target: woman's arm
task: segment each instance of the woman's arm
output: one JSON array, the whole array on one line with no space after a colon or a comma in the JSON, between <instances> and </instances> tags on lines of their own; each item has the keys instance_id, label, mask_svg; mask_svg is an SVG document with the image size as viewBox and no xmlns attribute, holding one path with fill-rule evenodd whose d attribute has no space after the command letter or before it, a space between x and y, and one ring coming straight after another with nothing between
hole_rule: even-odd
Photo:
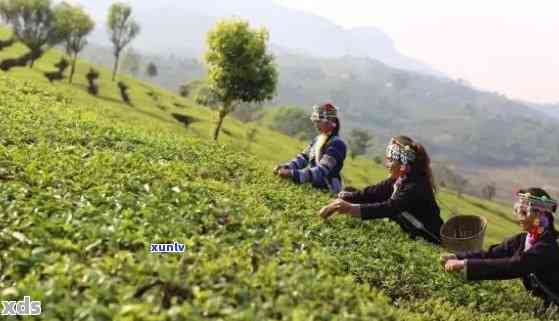
<instances>
[{"instance_id":1,"label":"woman's arm","mask_svg":"<svg viewBox=\"0 0 559 321\"><path fill-rule=\"evenodd\" d=\"M501 258L510 257L514 254L515 250L519 248L523 241L523 234L519 234L515 236L506 240L500 244L491 246L488 251L475 251L460 253L456 254L457 259L494 259Z\"/></svg>"},{"instance_id":2,"label":"woman's arm","mask_svg":"<svg viewBox=\"0 0 559 321\"><path fill-rule=\"evenodd\" d=\"M361 211L361 218L365 220L369 219L388 218L393 217L407 210L410 206L417 198L417 187L416 183L408 183L403 185L396 193L382 201L374 203L369 203L360 205Z\"/></svg>"},{"instance_id":3,"label":"woman's arm","mask_svg":"<svg viewBox=\"0 0 559 321\"><path fill-rule=\"evenodd\" d=\"M536 272L543 267L547 266L558 260L549 254L549 250L547 245L541 245L533 248L528 251L509 257L490 259L467 259L465 263L466 278L469 280L500 280L518 278Z\"/></svg>"},{"instance_id":4,"label":"woman's arm","mask_svg":"<svg viewBox=\"0 0 559 321\"><path fill-rule=\"evenodd\" d=\"M294 170L301 169L305 168L308 164L309 163L309 159L310 151L313 145L313 143L311 143L300 153L292 160L284 165L286 167L289 169Z\"/></svg>"},{"instance_id":5,"label":"woman's arm","mask_svg":"<svg viewBox=\"0 0 559 321\"><path fill-rule=\"evenodd\" d=\"M293 169L292 176L294 182L300 184L307 183L320 184L324 184L331 171L339 164L343 162L346 156L346 146L344 142L340 140L336 140L329 145L316 166L302 169Z\"/></svg>"},{"instance_id":6,"label":"woman's arm","mask_svg":"<svg viewBox=\"0 0 559 321\"><path fill-rule=\"evenodd\" d=\"M383 201L389 199L393 192L394 179L387 179L377 184L367 187L363 191L349 192L344 192L340 193L339 197L345 201L356 204L371 203L375 203Z\"/></svg>"}]
</instances>

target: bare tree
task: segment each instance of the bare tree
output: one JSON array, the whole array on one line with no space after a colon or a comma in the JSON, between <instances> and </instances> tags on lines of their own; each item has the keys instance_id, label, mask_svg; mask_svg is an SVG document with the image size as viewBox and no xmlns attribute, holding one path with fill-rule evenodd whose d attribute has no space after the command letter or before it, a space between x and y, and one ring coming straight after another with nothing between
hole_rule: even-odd
<instances>
[{"instance_id":1,"label":"bare tree","mask_svg":"<svg viewBox=\"0 0 559 321\"><path fill-rule=\"evenodd\" d=\"M110 39L113 45L113 52L115 59L112 76L112 80L115 81L116 75L118 69L119 59L122 51L140 32L140 26L132 16L132 9L128 4L118 2L111 5L109 11L108 24L108 28L110 35Z\"/></svg>"}]
</instances>

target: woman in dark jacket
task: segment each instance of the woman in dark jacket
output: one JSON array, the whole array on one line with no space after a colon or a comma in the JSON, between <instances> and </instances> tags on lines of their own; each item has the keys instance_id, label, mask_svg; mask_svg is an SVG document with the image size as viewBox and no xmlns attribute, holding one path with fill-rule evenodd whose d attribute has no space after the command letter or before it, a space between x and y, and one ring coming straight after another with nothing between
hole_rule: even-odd
<instances>
[{"instance_id":1,"label":"woman in dark jacket","mask_svg":"<svg viewBox=\"0 0 559 321\"><path fill-rule=\"evenodd\" d=\"M554 226L554 214L557 208L557 202L551 198L547 192L539 188L531 188L519 191L517 195L518 199L514 207L514 212L524 232L504 241L499 245L494 245L487 251L461 253L441 257L441 261L447 272L462 271L467 280L502 280L518 278L522 278L525 286L531 293L544 299L546 308L553 302L559 305L556 298L559 294L559 255L558 234Z\"/></svg>"},{"instance_id":2,"label":"woman in dark jacket","mask_svg":"<svg viewBox=\"0 0 559 321\"><path fill-rule=\"evenodd\" d=\"M398 223L404 231L414 238L419 236L435 244L440 244L440 229L443 223L440 214L440 210L435 199L436 190L430 166L430 159L424 147L405 136L393 137L386 149L385 164L390 173L390 178L375 185L368 187L361 191L351 192L345 191L339 194L339 198L321 210L321 216L327 218L336 212L346 214L366 220L371 219L388 218Z\"/></svg>"},{"instance_id":3,"label":"woman in dark jacket","mask_svg":"<svg viewBox=\"0 0 559 321\"><path fill-rule=\"evenodd\" d=\"M302 184L309 183L314 187L319 189L328 190L333 194L341 192L342 186L341 171L343 168L347 148L345 142L339 137L340 125L338 117L338 109L330 103L326 103L319 106L314 106L311 116L311 120L319 131L319 135L313 139L311 143L293 160L286 164L277 166L274 170L275 174L286 179L290 179L297 184Z\"/></svg>"}]
</instances>

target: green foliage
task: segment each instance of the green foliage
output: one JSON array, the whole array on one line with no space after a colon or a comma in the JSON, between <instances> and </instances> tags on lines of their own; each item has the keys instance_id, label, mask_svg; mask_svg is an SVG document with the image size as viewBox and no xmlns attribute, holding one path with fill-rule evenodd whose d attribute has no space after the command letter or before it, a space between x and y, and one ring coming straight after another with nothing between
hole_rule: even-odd
<instances>
[{"instance_id":1,"label":"green foliage","mask_svg":"<svg viewBox=\"0 0 559 321\"><path fill-rule=\"evenodd\" d=\"M192 80L181 85L180 84L179 91L180 96L185 97L190 97L194 94L195 96L197 90L203 86L205 85L205 81L197 79L198 80Z\"/></svg>"},{"instance_id":2,"label":"green foliage","mask_svg":"<svg viewBox=\"0 0 559 321\"><path fill-rule=\"evenodd\" d=\"M76 63L79 52L81 52L87 44L87 37L95 27L95 24L92 18L79 6L73 6L65 2L63 2L54 8L55 30L58 39L60 39L64 42L66 52L72 59L72 66L69 78L69 82L72 83L75 72Z\"/></svg>"},{"instance_id":3,"label":"green foliage","mask_svg":"<svg viewBox=\"0 0 559 321\"><path fill-rule=\"evenodd\" d=\"M469 182L467 179L457 173L449 167L443 164L438 163L432 165L433 172L437 185L444 188L448 188L456 191L459 196L464 192L468 190ZM473 191L471 191L473 195Z\"/></svg>"},{"instance_id":4,"label":"green foliage","mask_svg":"<svg viewBox=\"0 0 559 321\"><path fill-rule=\"evenodd\" d=\"M42 320L102 319L107 320L353 320L536 320L531 313L538 303L528 296L518 282L494 282L466 284L460 277L442 273L437 264L439 249L421 241L411 242L394 224L387 221L363 222L340 217L329 223L321 221L316 212L329 195L284 182L269 174L269 168L257 159L228 147L166 133L156 134L126 126L103 126L82 116L85 106L76 105L56 93L28 83L15 82L2 77L0 84L0 217L3 227L0 237L0 286L3 298L16 301L26 294L43 302ZM187 251L180 255L149 254L149 243L184 242Z\"/></svg>"},{"instance_id":5,"label":"green foliage","mask_svg":"<svg viewBox=\"0 0 559 321\"><path fill-rule=\"evenodd\" d=\"M132 75L137 76L140 70L142 58L142 56L132 48L130 48L126 51L126 55L123 60L122 65L122 69L123 69L131 73Z\"/></svg>"},{"instance_id":6,"label":"green foliage","mask_svg":"<svg viewBox=\"0 0 559 321\"><path fill-rule=\"evenodd\" d=\"M243 123L254 122L260 120L264 115L264 106L260 103L241 103L230 115Z\"/></svg>"},{"instance_id":7,"label":"green foliage","mask_svg":"<svg viewBox=\"0 0 559 321\"><path fill-rule=\"evenodd\" d=\"M206 83L201 83L195 87L195 95L194 99L197 104L209 107L217 110L222 103L221 99L217 96L216 92L211 89Z\"/></svg>"},{"instance_id":8,"label":"green foliage","mask_svg":"<svg viewBox=\"0 0 559 321\"><path fill-rule=\"evenodd\" d=\"M85 93L85 71L94 66L101 78L109 78L110 71L81 61L74 87L62 82L49 85L38 70L50 70L63 54L51 49L37 63L37 69L13 69L6 76L26 82L0 79L0 220L3 229L0 233L0 296L18 300L28 293L48 307L41 320L105 319L110 320L204 320L210 319L247 320L301 319L328 320L532 320L531 311L538 303L529 297L518 282L465 283L459 276L443 275L435 264L439 250L420 242L410 242L395 225L384 221L362 222L337 218L329 224L318 219L316 212L329 196L270 177L268 168L293 156L305 144L261 126L245 125L233 119L226 125L227 133L221 140L226 146L210 144L211 111L149 84L125 78L134 94L135 109L123 104L117 86L107 81L99 84L101 95L95 97ZM486 246L518 231L516 223L510 221L510 208L464 195L463 199L444 189L438 196L445 217L449 217L448 205L459 212L486 216L489 222ZM386 171L363 158L345 160L344 179L359 188L386 177ZM185 256L147 255L149 241L172 239L188 244ZM3 57L18 56L26 48L16 45L0 53ZM246 137L255 126L258 130L247 156ZM158 110L148 92L153 92L169 111ZM541 320L554 320L552 314Z\"/></svg>"},{"instance_id":9,"label":"green foliage","mask_svg":"<svg viewBox=\"0 0 559 321\"><path fill-rule=\"evenodd\" d=\"M249 22L239 19L231 19L218 22L214 28L208 32L207 39L208 50L205 55L205 60L208 65L208 86L213 95L217 96L222 104L218 114L218 122L213 139L217 140L224 117L232 111L238 103L262 102L271 99L275 93L278 76L272 55L267 52L268 33L264 28L255 30L250 29Z\"/></svg>"},{"instance_id":10,"label":"green foliage","mask_svg":"<svg viewBox=\"0 0 559 321\"><path fill-rule=\"evenodd\" d=\"M131 102L128 91L129 90L129 86L122 81L119 81L117 84L118 87L123 101L128 104L131 104Z\"/></svg>"},{"instance_id":11,"label":"green foliage","mask_svg":"<svg viewBox=\"0 0 559 321\"><path fill-rule=\"evenodd\" d=\"M211 109L218 110L222 106L222 102L215 92L208 86L207 81L198 79L186 83L180 86L179 90L179 94L184 97L192 97L196 103L203 106L210 107ZM259 119L263 116L263 106L259 103L239 103L233 111L231 115L235 118L245 123L255 121Z\"/></svg>"},{"instance_id":12,"label":"green foliage","mask_svg":"<svg viewBox=\"0 0 559 321\"><path fill-rule=\"evenodd\" d=\"M110 40L113 44L115 61L114 63L112 79L114 82L118 68L119 59L121 52L140 32L140 25L135 20L132 15L132 8L127 4L121 2L117 2L110 5L107 24L110 35Z\"/></svg>"},{"instance_id":13,"label":"green foliage","mask_svg":"<svg viewBox=\"0 0 559 321\"><path fill-rule=\"evenodd\" d=\"M353 158L357 156L364 155L368 152L367 151L372 145L373 136L366 130L357 128L355 128L350 131L348 141L350 152L351 157Z\"/></svg>"},{"instance_id":14,"label":"green foliage","mask_svg":"<svg viewBox=\"0 0 559 321\"><path fill-rule=\"evenodd\" d=\"M56 31L58 35L64 42L66 51L68 55L74 55L80 52L87 44L86 36L94 29L95 24L92 18L79 6L73 6L65 2L63 2L54 9L54 15L56 24Z\"/></svg>"},{"instance_id":15,"label":"green foliage","mask_svg":"<svg viewBox=\"0 0 559 321\"><path fill-rule=\"evenodd\" d=\"M68 60L66 60L63 56L58 63L54 64L54 67L58 68L57 69L57 71L53 72L45 72L44 74L51 84L54 80L61 80L65 77L63 75L69 64Z\"/></svg>"},{"instance_id":16,"label":"green foliage","mask_svg":"<svg viewBox=\"0 0 559 321\"><path fill-rule=\"evenodd\" d=\"M34 61L42 56L46 45L55 45L61 41L56 31L56 22L50 0L2 0L0 3L0 14L5 22L11 26L15 39L24 44L29 48L30 52L29 58L31 67L33 67Z\"/></svg>"},{"instance_id":17,"label":"green foliage","mask_svg":"<svg viewBox=\"0 0 559 321\"><path fill-rule=\"evenodd\" d=\"M42 58L38 60L35 69L19 68L10 71L8 75L16 79L29 80L45 88L55 88L61 96L66 97L74 102L73 108L80 110L91 119L95 119L98 123L109 124L122 123L156 133L167 132L176 135L211 139L214 118L212 111L205 107L196 105L192 100L176 96L155 86L124 76L123 77L134 94L134 109L123 103L117 86L110 82L97 81L99 96L90 95L83 89L89 87L86 72L92 68L97 69L99 79L108 79L112 71L83 61L78 61L77 77L74 86L61 82L50 85L44 77L42 71L51 71L53 66L64 55L59 50L53 49L46 52ZM517 224L510 219L510 207L468 196L462 198L456 197L456 192L444 189L438 196L442 206L442 215L446 218L455 213L482 215L488 218L489 224L486 239L486 245L495 244L518 230ZM258 121L258 133L249 151L258 158L261 163L271 166L290 159L304 148L307 141L302 142L267 128L269 125L267 117ZM346 159L343 174L344 180L348 186L364 187L386 178L386 169L364 158ZM244 141L248 131L253 125L244 124L233 119L225 125L226 135L221 137L221 142L246 153ZM2 58L18 57L27 50L25 46L16 43L0 52ZM9 39L12 34L0 28L0 38ZM154 93L158 98L156 102L149 93Z\"/></svg>"},{"instance_id":18,"label":"green foliage","mask_svg":"<svg viewBox=\"0 0 559 321\"><path fill-rule=\"evenodd\" d=\"M156 64L152 62L150 62L147 67L146 69L146 73L148 76L152 78L157 76L158 74L158 69Z\"/></svg>"},{"instance_id":19,"label":"green foliage","mask_svg":"<svg viewBox=\"0 0 559 321\"><path fill-rule=\"evenodd\" d=\"M269 111L265 123L272 129L293 137L306 141L310 141L318 133L310 120L310 115L300 108L296 107L278 107Z\"/></svg>"},{"instance_id":20,"label":"green foliage","mask_svg":"<svg viewBox=\"0 0 559 321\"><path fill-rule=\"evenodd\" d=\"M98 83L97 85L97 80L99 77L99 72L93 68L90 68L89 72L86 74L86 78L88 82L88 84L87 88L89 93L95 96L98 94L99 88Z\"/></svg>"},{"instance_id":21,"label":"green foliage","mask_svg":"<svg viewBox=\"0 0 559 321\"><path fill-rule=\"evenodd\" d=\"M65 71L69 65L69 64L68 60L63 57L54 65L61 74L65 72Z\"/></svg>"},{"instance_id":22,"label":"green foliage","mask_svg":"<svg viewBox=\"0 0 559 321\"><path fill-rule=\"evenodd\" d=\"M482 197L488 200L491 200L495 197L496 193L496 184L493 182L490 183L486 185L481 189L481 193Z\"/></svg>"}]
</instances>

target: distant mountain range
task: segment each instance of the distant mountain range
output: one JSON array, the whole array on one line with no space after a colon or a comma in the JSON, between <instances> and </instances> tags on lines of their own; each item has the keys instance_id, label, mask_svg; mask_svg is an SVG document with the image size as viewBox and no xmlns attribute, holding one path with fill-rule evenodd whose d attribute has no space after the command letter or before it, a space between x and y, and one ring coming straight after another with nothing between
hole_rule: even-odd
<instances>
[{"instance_id":1,"label":"distant mountain range","mask_svg":"<svg viewBox=\"0 0 559 321\"><path fill-rule=\"evenodd\" d=\"M530 104L530 106L536 110L544 113L549 116L554 118L559 119L559 103L555 103L557 104Z\"/></svg>"},{"instance_id":2,"label":"distant mountain range","mask_svg":"<svg viewBox=\"0 0 559 321\"><path fill-rule=\"evenodd\" d=\"M440 76L444 76L428 65L399 53L390 37L379 29L372 27L345 29L322 17L281 6L270 0L216 0L196 1L162 0L158 1L138 0L132 2L135 16L142 26L142 33L132 45L139 50L156 54L166 54L185 55L189 57L200 57L204 49L205 33L222 17L239 16L250 20L254 26L265 26L270 32L272 44L318 57L331 58L344 56L367 57L378 60L392 67ZM100 44L108 44L105 21L108 8L113 1L103 0L85 0L80 1L97 19L97 27L92 37L92 42Z\"/></svg>"}]
</instances>

